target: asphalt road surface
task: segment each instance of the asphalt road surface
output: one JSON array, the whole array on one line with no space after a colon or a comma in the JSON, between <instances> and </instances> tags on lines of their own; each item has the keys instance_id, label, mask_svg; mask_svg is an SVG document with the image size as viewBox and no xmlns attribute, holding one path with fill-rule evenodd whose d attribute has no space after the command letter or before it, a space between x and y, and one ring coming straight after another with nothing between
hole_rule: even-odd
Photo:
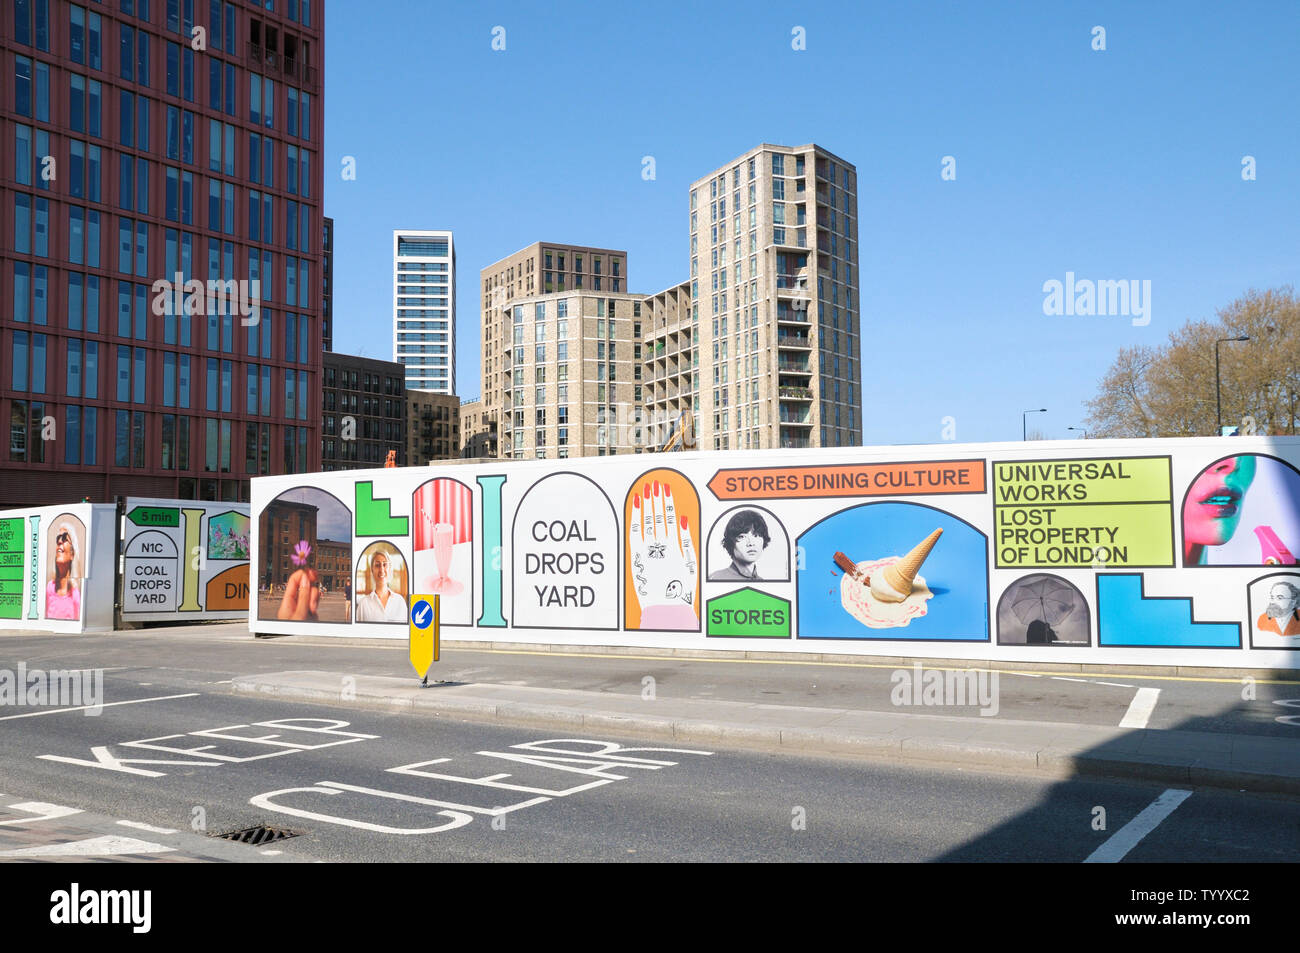
<instances>
[{"instance_id":1,"label":"asphalt road surface","mask_svg":"<svg viewBox=\"0 0 1300 953\"><path fill-rule=\"evenodd\" d=\"M1090 858L1125 861L1300 861L1300 812L1295 799L1202 789L1170 796L1165 785L1080 778L1062 782L995 773L922 768L720 749L662 750L663 746L607 734L567 740L565 731L506 727L229 695L210 682L200 685L193 668L121 667L107 675L103 714L30 708L4 709L0 730L0 860L80 859L93 850L105 859L299 861L577 861L1083 861ZM292 830L296 836L259 847L218 843L210 835L260 824ZM87 647L81 638L61 641L75 652ZM5 640L0 650L14 657L14 640Z\"/></svg>"}]
</instances>

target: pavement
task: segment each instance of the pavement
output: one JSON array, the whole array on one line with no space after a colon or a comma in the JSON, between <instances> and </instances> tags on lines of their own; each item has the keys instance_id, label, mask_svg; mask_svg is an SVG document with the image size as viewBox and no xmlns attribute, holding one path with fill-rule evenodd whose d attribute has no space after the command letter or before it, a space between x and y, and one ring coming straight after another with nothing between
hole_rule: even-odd
<instances>
[{"instance_id":1,"label":"pavement","mask_svg":"<svg viewBox=\"0 0 1300 953\"><path fill-rule=\"evenodd\" d=\"M1144 779L1183 785L1202 785L1272 793L1300 794L1300 737L1092 725L833 707L818 707L698 698L666 698L651 691L640 695L521 685L435 683L422 687L409 678L299 670L234 677L230 685L237 692L357 708L556 729L613 731L652 739L813 754L845 755L898 762L934 763L1027 772L1053 778L1094 775Z\"/></svg>"}]
</instances>

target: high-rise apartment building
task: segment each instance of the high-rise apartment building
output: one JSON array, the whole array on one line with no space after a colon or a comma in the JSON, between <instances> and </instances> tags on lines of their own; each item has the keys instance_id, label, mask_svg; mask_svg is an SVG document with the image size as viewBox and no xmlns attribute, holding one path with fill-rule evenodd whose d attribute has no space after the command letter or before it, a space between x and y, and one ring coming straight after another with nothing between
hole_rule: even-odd
<instances>
[{"instance_id":1,"label":"high-rise apartment building","mask_svg":"<svg viewBox=\"0 0 1300 953\"><path fill-rule=\"evenodd\" d=\"M572 291L515 298L510 308L511 343L506 380L509 386L502 396L501 455L512 459L559 458L638 452L642 449L640 407L643 401L642 318L644 295Z\"/></svg>"},{"instance_id":2,"label":"high-rise apartment building","mask_svg":"<svg viewBox=\"0 0 1300 953\"><path fill-rule=\"evenodd\" d=\"M118 0L112 3L59 0L5 0L0 24L0 301L0 419L7 427L7 445L0 452L0 505L111 498L124 494L226 500L248 499L250 475L319 470L322 319L320 283L323 3L306 0L242 3L225 0Z\"/></svg>"},{"instance_id":3,"label":"high-rise apartment building","mask_svg":"<svg viewBox=\"0 0 1300 953\"><path fill-rule=\"evenodd\" d=\"M455 256L452 231L443 230L400 230L393 233L394 289L394 361L406 365L405 381L407 390L426 390L449 395L456 392L455 355Z\"/></svg>"},{"instance_id":4,"label":"high-rise apartment building","mask_svg":"<svg viewBox=\"0 0 1300 953\"><path fill-rule=\"evenodd\" d=\"M407 411L402 366L391 362L330 351L326 353L323 360L322 439L322 470L327 471L381 467L385 464L389 450L397 451L397 464L405 466Z\"/></svg>"},{"instance_id":5,"label":"high-rise apartment building","mask_svg":"<svg viewBox=\"0 0 1300 953\"><path fill-rule=\"evenodd\" d=\"M698 327L692 320L691 283L687 281L647 297L644 302L642 327L643 337L644 390L643 419L648 446L662 447L678 429L685 429L689 438L694 438L698 425L699 396L697 386L699 375ZM688 439L688 449L696 448L693 439ZM712 442L702 445L712 448Z\"/></svg>"},{"instance_id":6,"label":"high-rise apartment building","mask_svg":"<svg viewBox=\"0 0 1300 953\"><path fill-rule=\"evenodd\" d=\"M689 391L698 402L697 431L702 449L724 449L860 445L862 435L857 197L855 166L815 145L792 147L763 144L692 183L689 194L691 367L662 361L660 349L675 346L662 327L648 327L646 362L655 379L654 400L666 404L668 393ZM685 330L679 313L676 339L680 342Z\"/></svg>"},{"instance_id":7,"label":"high-rise apartment building","mask_svg":"<svg viewBox=\"0 0 1300 953\"><path fill-rule=\"evenodd\" d=\"M514 340L513 304L518 299L569 291L622 294L627 290L627 254L622 250L546 242L537 242L481 270L480 283L482 326L482 404L486 421L499 425L498 434L505 433L506 392L515 389L512 362L515 347ZM513 453L513 438L508 441L502 437L499 441L500 452L505 456Z\"/></svg>"}]
</instances>

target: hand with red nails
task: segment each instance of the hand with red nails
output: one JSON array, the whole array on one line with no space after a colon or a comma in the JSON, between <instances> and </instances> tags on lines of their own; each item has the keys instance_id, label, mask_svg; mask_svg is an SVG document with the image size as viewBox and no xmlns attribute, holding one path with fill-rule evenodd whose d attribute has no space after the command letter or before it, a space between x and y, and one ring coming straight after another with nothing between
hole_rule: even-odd
<instances>
[{"instance_id":1,"label":"hand with red nails","mask_svg":"<svg viewBox=\"0 0 1300 953\"><path fill-rule=\"evenodd\" d=\"M630 565L641 616L639 629L698 630L698 568L686 514L681 515L680 525L670 487L655 480L654 484L644 484L640 493L633 496L633 508L628 530L631 556Z\"/></svg>"}]
</instances>

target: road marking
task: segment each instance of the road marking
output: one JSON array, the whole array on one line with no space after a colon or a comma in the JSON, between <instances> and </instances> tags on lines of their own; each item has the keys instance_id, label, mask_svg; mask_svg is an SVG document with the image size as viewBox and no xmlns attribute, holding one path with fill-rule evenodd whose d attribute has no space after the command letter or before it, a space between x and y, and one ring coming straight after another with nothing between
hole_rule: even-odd
<instances>
[{"instance_id":1,"label":"road marking","mask_svg":"<svg viewBox=\"0 0 1300 953\"><path fill-rule=\"evenodd\" d=\"M83 812L79 809L43 802L23 802L8 805L9 809L23 811L38 816L14 819L0 822L0 826L16 826L78 814Z\"/></svg>"},{"instance_id":2,"label":"road marking","mask_svg":"<svg viewBox=\"0 0 1300 953\"><path fill-rule=\"evenodd\" d=\"M126 820L117 820L117 824L158 834L168 835L178 833L177 830L153 826L145 823Z\"/></svg>"},{"instance_id":3,"label":"road marking","mask_svg":"<svg viewBox=\"0 0 1300 953\"><path fill-rule=\"evenodd\" d=\"M1168 789L1127 824L1105 841L1083 863L1116 863L1123 859L1143 838L1153 830L1193 793L1189 790Z\"/></svg>"},{"instance_id":4,"label":"road marking","mask_svg":"<svg viewBox=\"0 0 1300 953\"><path fill-rule=\"evenodd\" d=\"M1125 714L1119 725L1122 728L1145 729L1158 701L1160 689L1144 687L1138 689Z\"/></svg>"},{"instance_id":5,"label":"road marking","mask_svg":"<svg viewBox=\"0 0 1300 953\"><path fill-rule=\"evenodd\" d=\"M96 705L44 710L0 717L0 721L42 716L59 713L111 707L164 700L168 700L192 697L196 697L201 693L188 693L182 694L130 700Z\"/></svg>"},{"instance_id":6,"label":"road marking","mask_svg":"<svg viewBox=\"0 0 1300 953\"><path fill-rule=\"evenodd\" d=\"M1133 685L1122 683L1115 683L1102 681L1098 681L1094 684L1105 685L1113 687L1133 688Z\"/></svg>"},{"instance_id":7,"label":"road marking","mask_svg":"<svg viewBox=\"0 0 1300 953\"><path fill-rule=\"evenodd\" d=\"M1070 677L1058 676L1051 676L1053 680L1062 680L1074 682L1086 682L1089 680Z\"/></svg>"},{"instance_id":8,"label":"road marking","mask_svg":"<svg viewBox=\"0 0 1300 953\"><path fill-rule=\"evenodd\" d=\"M111 856L127 854L141 854L174 852L176 848L116 835L104 835L100 837L65 843L17 849L0 852L0 856L7 857L63 856Z\"/></svg>"},{"instance_id":9,"label":"road marking","mask_svg":"<svg viewBox=\"0 0 1300 953\"><path fill-rule=\"evenodd\" d=\"M259 852L265 856L280 856L283 852L279 850L266 850Z\"/></svg>"}]
</instances>

